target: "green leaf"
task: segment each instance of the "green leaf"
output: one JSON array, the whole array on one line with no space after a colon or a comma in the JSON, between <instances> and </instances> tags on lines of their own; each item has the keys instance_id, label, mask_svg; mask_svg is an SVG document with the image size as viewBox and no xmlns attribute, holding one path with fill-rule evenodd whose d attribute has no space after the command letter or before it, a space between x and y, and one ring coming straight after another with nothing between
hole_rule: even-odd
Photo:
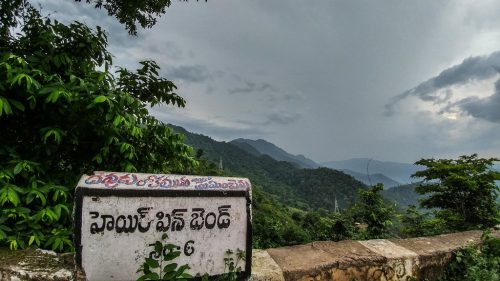
<instances>
[{"instance_id":1,"label":"green leaf","mask_svg":"<svg viewBox=\"0 0 500 281\"><path fill-rule=\"evenodd\" d=\"M0 116L2 116L2 112L3 112L7 115L8 115L12 114L12 110L9 102L6 98L0 97Z\"/></svg>"},{"instance_id":2,"label":"green leaf","mask_svg":"<svg viewBox=\"0 0 500 281\"><path fill-rule=\"evenodd\" d=\"M161 242L157 241L155 243L154 250L155 248L155 252L160 253L163 251L163 246Z\"/></svg>"},{"instance_id":3,"label":"green leaf","mask_svg":"<svg viewBox=\"0 0 500 281\"><path fill-rule=\"evenodd\" d=\"M16 166L15 166L13 171L15 175L19 174L24 168L24 162L18 162L20 163L16 164Z\"/></svg>"},{"instance_id":4,"label":"green leaf","mask_svg":"<svg viewBox=\"0 0 500 281\"><path fill-rule=\"evenodd\" d=\"M183 273L178 277L186 279L194 278L193 277L191 274L187 273Z\"/></svg>"},{"instance_id":5,"label":"green leaf","mask_svg":"<svg viewBox=\"0 0 500 281\"><path fill-rule=\"evenodd\" d=\"M5 225L0 225L0 230L8 231L12 231L13 230L9 227Z\"/></svg>"},{"instance_id":6,"label":"green leaf","mask_svg":"<svg viewBox=\"0 0 500 281\"><path fill-rule=\"evenodd\" d=\"M10 188L9 188L7 192L7 197L11 203L15 206L17 206L20 202L20 201L19 197L17 193L14 189Z\"/></svg>"},{"instance_id":7,"label":"green leaf","mask_svg":"<svg viewBox=\"0 0 500 281\"><path fill-rule=\"evenodd\" d=\"M166 255L164 257L164 261L169 261L174 259L180 256L181 252L179 251L172 251L170 252Z\"/></svg>"},{"instance_id":8,"label":"green leaf","mask_svg":"<svg viewBox=\"0 0 500 281\"><path fill-rule=\"evenodd\" d=\"M164 265L163 272L168 272L173 271L177 268L178 264L176 263L172 263L171 264L167 264L165 267Z\"/></svg>"},{"instance_id":9,"label":"green leaf","mask_svg":"<svg viewBox=\"0 0 500 281\"><path fill-rule=\"evenodd\" d=\"M190 269L190 266L186 264L185 264L181 266L177 269L177 276L179 276L185 272L186 270Z\"/></svg>"},{"instance_id":10,"label":"green leaf","mask_svg":"<svg viewBox=\"0 0 500 281\"><path fill-rule=\"evenodd\" d=\"M144 276L145 280L160 280L160 276L156 273L155 272L151 272L145 275Z\"/></svg>"},{"instance_id":11,"label":"green leaf","mask_svg":"<svg viewBox=\"0 0 500 281\"><path fill-rule=\"evenodd\" d=\"M171 280L175 278L176 276L176 271L169 271L171 272L166 272L163 276L163 280Z\"/></svg>"},{"instance_id":12,"label":"green leaf","mask_svg":"<svg viewBox=\"0 0 500 281\"><path fill-rule=\"evenodd\" d=\"M101 103L106 101L107 99L107 97L102 95L99 95L101 96L97 96L94 100L94 103Z\"/></svg>"},{"instance_id":13,"label":"green leaf","mask_svg":"<svg viewBox=\"0 0 500 281\"><path fill-rule=\"evenodd\" d=\"M59 247L63 246L62 245L61 246L62 242L60 238L56 238L54 243L52 245L52 247L51 247L53 251L56 251Z\"/></svg>"},{"instance_id":14,"label":"green leaf","mask_svg":"<svg viewBox=\"0 0 500 281\"><path fill-rule=\"evenodd\" d=\"M35 240L36 236L32 235L32 237L31 235L28 243L28 245L31 245Z\"/></svg>"},{"instance_id":15,"label":"green leaf","mask_svg":"<svg viewBox=\"0 0 500 281\"><path fill-rule=\"evenodd\" d=\"M58 100L60 96L64 91L62 90L56 90L52 92L51 92L47 98L46 97L46 102L54 103Z\"/></svg>"},{"instance_id":16,"label":"green leaf","mask_svg":"<svg viewBox=\"0 0 500 281\"><path fill-rule=\"evenodd\" d=\"M150 258L146 258L145 261L148 266L152 268L158 268L160 266L158 261L154 259Z\"/></svg>"},{"instance_id":17,"label":"green leaf","mask_svg":"<svg viewBox=\"0 0 500 281\"><path fill-rule=\"evenodd\" d=\"M49 137L53 136L54 141L58 144L60 144L62 138L61 136L62 134L60 129L54 128L45 128L41 130L45 132L42 138L43 143L46 144Z\"/></svg>"},{"instance_id":18,"label":"green leaf","mask_svg":"<svg viewBox=\"0 0 500 281\"><path fill-rule=\"evenodd\" d=\"M25 107L21 102L11 99L9 99L10 103L19 110L21 111L25 111Z\"/></svg>"}]
</instances>

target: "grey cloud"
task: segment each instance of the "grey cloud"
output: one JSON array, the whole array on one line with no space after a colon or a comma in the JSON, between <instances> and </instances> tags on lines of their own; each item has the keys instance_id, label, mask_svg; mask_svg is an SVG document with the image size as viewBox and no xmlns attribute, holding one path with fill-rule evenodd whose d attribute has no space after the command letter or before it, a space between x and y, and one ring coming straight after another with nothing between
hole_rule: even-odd
<instances>
[{"instance_id":1,"label":"grey cloud","mask_svg":"<svg viewBox=\"0 0 500 281\"><path fill-rule=\"evenodd\" d=\"M230 89L227 91L231 94L242 94L254 92L258 92L271 91L275 92L279 90L278 89L269 83L258 83L251 81L246 81L244 86L242 87Z\"/></svg>"},{"instance_id":2,"label":"grey cloud","mask_svg":"<svg viewBox=\"0 0 500 281\"><path fill-rule=\"evenodd\" d=\"M418 97L422 100L437 103L437 104L445 102L451 98L452 94L451 90L447 89L448 87L458 85L463 85L475 80L482 80L490 78L497 74L497 69L500 69L500 50L487 56L478 56L465 59L462 63L449 68L443 71L438 75L395 97L385 106L387 115L391 115L393 112L393 108L397 103L406 98L412 96Z\"/></svg>"},{"instance_id":3,"label":"grey cloud","mask_svg":"<svg viewBox=\"0 0 500 281\"><path fill-rule=\"evenodd\" d=\"M157 54L161 54L165 56L166 58L171 59L179 60L183 58L183 51L176 42L168 40L164 40L166 41L159 42L155 44L146 44L144 47L147 52L148 53ZM150 39L153 40L153 38Z\"/></svg>"},{"instance_id":4,"label":"grey cloud","mask_svg":"<svg viewBox=\"0 0 500 281\"><path fill-rule=\"evenodd\" d=\"M265 125L274 124L286 125L287 124L293 123L300 119L301 115L297 113L293 112L282 112L280 113L275 113L271 114L266 117L267 119L264 123Z\"/></svg>"},{"instance_id":5,"label":"grey cloud","mask_svg":"<svg viewBox=\"0 0 500 281\"><path fill-rule=\"evenodd\" d=\"M495 82L495 93L490 96L485 98L473 97L469 97L461 100L455 103L449 105L442 110L441 113L454 111L456 107L463 113L468 114L473 117L482 119L490 121L496 123L500 123L500 79Z\"/></svg>"},{"instance_id":6,"label":"grey cloud","mask_svg":"<svg viewBox=\"0 0 500 281\"><path fill-rule=\"evenodd\" d=\"M261 126L245 126L241 127L220 125L208 119L201 119L190 117L186 115L182 116L178 113L173 114L163 106L150 108L151 113L162 122L169 123L182 127L191 132L200 133L221 140L233 139L241 137L253 138L260 136L266 135L269 133L261 128Z\"/></svg>"},{"instance_id":7,"label":"grey cloud","mask_svg":"<svg viewBox=\"0 0 500 281\"><path fill-rule=\"evenodd\" d=\"M202 65L182 65L184 66L173 67L169 67L165 69L166 78L170 79L174 81L180 80L188 82L195 83L203 82L213 77L212 76L206 67Z\"/></svg>"},{"instance_id":8,"label":"grey cloud","mask_svg":"<svg viewBox=\"0 0 500 281\"><path fill-rule=\"evenodd\" d=\"M285 125L293 123L299 120L303 116L299 113L295 112L278 112L276 113L272 113L264 116L263 120L245 120L243 119L233 120L242 125L259 126L266 126L276 124L281 125Z\"/></svg>"}]
</instances>

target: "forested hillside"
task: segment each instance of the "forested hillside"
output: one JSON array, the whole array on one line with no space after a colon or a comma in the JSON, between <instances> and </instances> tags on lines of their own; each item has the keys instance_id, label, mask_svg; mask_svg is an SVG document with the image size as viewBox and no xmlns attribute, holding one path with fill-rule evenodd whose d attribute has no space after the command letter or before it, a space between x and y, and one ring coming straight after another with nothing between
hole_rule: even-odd
<instances>
[{"instance_id":1,"label":"forested hillside","mask_svg":"<svg viewBox=\"0 0 500 281\"><path fill-rule=\"evenodd\" d=\"M242 176L247 177L251 180L253 188L253 248L266 248L305 243L320 240L336 240L352 238L354 234L353 223L349 217L333 212L336 198L341 210L345 210L354 204L358 195L357 190L365 190L366 186L352 177L341 172L327 168L311 169L302 169L289 162L275 160L267 155L263 155L250 145L245 143L240 143L236 146L230 143L216 141L204 135L191 133L180 127L170 125L175 131L185 135L185 142L195 148L197 157L202 163L208 160L210 168L205 173L217 173L214 163L222 163L224 175Z\"/></svg>"},{"instance_id":2,"label":"forested hillside","mask_svg":"<svg viewBox=\"0 0 500 281\"><path fill-rule=\"evenodd\" d=\"M415 192L415 187L418 186L418 183L412 183L414 184L402 185L398 186L387 189L382 191L382 194L386 200L395 202L397 208L401 210L406 208L411 205L419 206L418 200L423 196Z\"/></svg>"},{"instance_id":3,"label":"forested hillside","mask_svg":"<svg viewBox=\"0 0 500 281\"><path fill-rule=\"evenodd\" d=\"M339 207L343 209L349 207L355 202L358 188L366 188L366 186L352 177L341 172L325 168L313 169L302 169L291 163L282 161L277 161L266 155L256 155L230 143L216 141L204 135L191 133L180 127L172 126L174 130L186 135L186 143L197 149L203 150L203 156L215 163L222 161L223 168L228 174L248 177L254 185L261 186L265 192L272 194L278 201L292 207L307 210L323 208L333 211L335 198L337 198Z\"/></svg>"},{"instance_id":4,"label":"forested hillside","mask_svg":"<svg viewBox=\"0 0 500 281\"><path fill-rule=\"evenodd\" d=\"M291 154L279 147L274 144L262 139L254 140L239 138L230 142L230 143L246 150L249 145L251 147L255 150L248 150L252 153L254 151L258 152L257 156L258 155L263 154L270 156L274 159L280 161L285 161L295 163L298 167L303 168L318 168L319 164L316 163L312 160L302 155L295 155Z\"/></svg>"}]
</instances>

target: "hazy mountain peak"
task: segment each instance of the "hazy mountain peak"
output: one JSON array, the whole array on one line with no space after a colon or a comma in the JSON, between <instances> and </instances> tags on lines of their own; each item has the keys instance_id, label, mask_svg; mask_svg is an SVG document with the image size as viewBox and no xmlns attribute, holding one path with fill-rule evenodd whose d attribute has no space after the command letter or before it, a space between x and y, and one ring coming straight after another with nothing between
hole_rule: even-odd
<instances>
[{"instance_id":1,"label":"hazy mountain peak","mask_svg":"<svg viewBox=\"0 0 500 281\"><path fill-rule=\"evenodd\" d=\"M410 176L416 172L423 169L423 167L407 163L384 161L368 158L354 158L346 160L325 162L320 165L339 170L348 170L366 175L382 174L395 181L401 183L410 183L414 181Z\"/></svg>"},{"instance_id":2,"label":"hazy mountain peak","mask_svg":"<svg viewBox=\"0 0 500 281\"><path fill-rule=\"evenodd\" d=\"M295 155L288 153L288 152L272 143L262 139L253 140L249 139L239 138L229 142L233 144L241 147L243 143L251 146L261 154L267 155L278 161L285 161L293 163L297 165L302 168L317 168L319 165L312 160L302 155Z\"/></svg>"}]
</instances>

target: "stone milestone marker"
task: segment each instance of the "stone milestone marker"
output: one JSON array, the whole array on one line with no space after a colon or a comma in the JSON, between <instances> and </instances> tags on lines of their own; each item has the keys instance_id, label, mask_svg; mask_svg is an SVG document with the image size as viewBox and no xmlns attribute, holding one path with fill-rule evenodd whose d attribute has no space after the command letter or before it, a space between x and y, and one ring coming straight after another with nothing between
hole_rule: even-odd
<instances>
[{"instance_id":1,"label":"stone milestone marker","mask_svg":"<svg viewBox=\"0 0 500 281\"><path fill-rule=\"evenodd\" d=\"M182 254L173 261L179 265L187 264L191 268L187 272L193 276L206 274L214 276L228 272L224 260L227 250L235 251L245 251L246 261L240 261L238 265L243 272L243 278L250 275L252 249L251 244L251 185L248 179L221 177L102 172L95 172L92 176L83 175L76 188L75 203L75 234L76 262L84 271L88 280L136 280L140 275L137 271L147 257L155 253L152 244L161 240L163 233L168 235L167 243L177 245Z\"/></svg>"}]
</instances>

